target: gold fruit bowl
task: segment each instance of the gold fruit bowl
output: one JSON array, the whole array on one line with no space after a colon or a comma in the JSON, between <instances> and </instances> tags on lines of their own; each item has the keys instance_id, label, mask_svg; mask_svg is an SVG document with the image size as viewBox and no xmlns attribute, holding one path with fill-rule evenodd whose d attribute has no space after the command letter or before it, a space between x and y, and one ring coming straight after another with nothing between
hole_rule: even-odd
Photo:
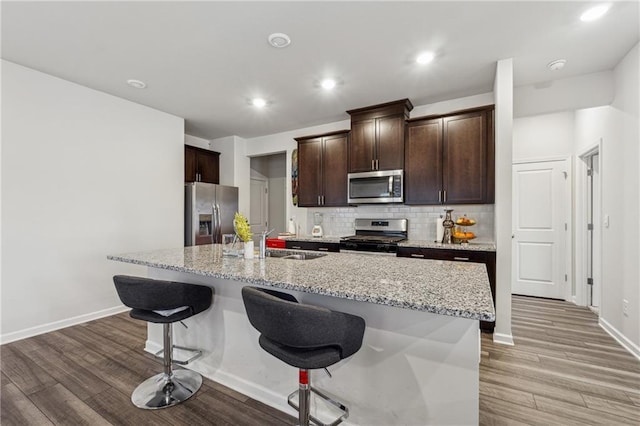
<instances>
[{"instance_id":1,"label":"gold fruit bowl","mask_svg":"<svg viewBox=\"0 0 640 426\"><path fill-rule=\"evenodd\" d=\"M460 226L472 226L476 224L476 221L473 219L466 219L460 218L455 221L455 225Z\"/></svg>"},{"instance_id":2,"label":"gold fruit bowl","mask_svg":"<svg viewBox=\"0 0 640 426\"><path fill-rule=\"evenodd\" d=\"M454 240L458 240L460 242L466 242L468 241L476 238L476 235L470 232L466 232L468 233L454 233L453 236Z\"/></svg>"}]
</instances>

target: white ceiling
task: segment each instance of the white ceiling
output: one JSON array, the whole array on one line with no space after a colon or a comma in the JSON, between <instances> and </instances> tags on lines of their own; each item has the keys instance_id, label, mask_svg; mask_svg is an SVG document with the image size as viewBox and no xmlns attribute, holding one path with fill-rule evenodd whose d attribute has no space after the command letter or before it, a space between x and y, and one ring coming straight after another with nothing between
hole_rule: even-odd
<instances>
[{"instance_id":1,"label":"white ceiling","mask_svg":"<svg viewBox=\"0 0 640 426\"><path fill-rule=\"evenodd\" d=\"M612 69L639 40L639 2L616 2L603 19L585 25L578 17L593 1L517 2L71 2L2 2L2 57L7 60L185 118L186 133L207 139L236 135L247 138L347 119L346 110L408 97L416 105L493 91L496 60L514 58L514 85L519 86ZM268 45L267 36L275 31L289 34L293 44L281 50ZM438 55L432 64L420 67L413 62L416 53L434 49ZM317 82L328 75L341 81L332 93L322 92ZM566 68L552 73L545 64L559 58L568 59ZM256 95L268 99L268 107L258 111L247 102ZM136 91L124 83L128 79L144 80L149 87Z\"/></svg>"}]
</instances>

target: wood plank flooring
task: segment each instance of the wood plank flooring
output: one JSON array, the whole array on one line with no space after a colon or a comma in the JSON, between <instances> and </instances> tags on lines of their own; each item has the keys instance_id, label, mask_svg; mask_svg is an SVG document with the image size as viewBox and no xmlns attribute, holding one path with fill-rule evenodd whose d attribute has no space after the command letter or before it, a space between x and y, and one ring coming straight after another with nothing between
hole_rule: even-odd
<instances>
[{"instance_id":1,"label":"wood plank flooring","mask_svg":"<svg viewBox=\"0 0 640 426\"><path fill-rule=\"evenodd\" d=\"M640 425L640 362L625 350L598 326L596 315L586 308L578 307L570 303L553 300L514 296L512 300L512 329L515 347L493 344L490 335L483 335L480 380L480 424L487 425Z\"/></svg>"},{"instance_id":2,"label":"wood plank flooring","mask_svg":"<svg viewBox=\"0 0 640 426\"><path fill-rule=\"evenodd\" d=\"M167 410L152 411L136 409L130 402L130 394L139 383L163 368L151 355L142 352L146 334L145 324L129 318L127 314L121 314L0 346L0 424L5 425L148 425L162 424L183 425L296 425L296 419L205 378L203 387L193 399ZM480 424L485 425L640 425L640 363L597 326L597 317L587 309L563 302L515 296L513 300L513 331L515 343L513 347L494 344L489 335L483 335L480 374ZM416 418L416 425L423 424Z\"/></svg>"}]
</instances>

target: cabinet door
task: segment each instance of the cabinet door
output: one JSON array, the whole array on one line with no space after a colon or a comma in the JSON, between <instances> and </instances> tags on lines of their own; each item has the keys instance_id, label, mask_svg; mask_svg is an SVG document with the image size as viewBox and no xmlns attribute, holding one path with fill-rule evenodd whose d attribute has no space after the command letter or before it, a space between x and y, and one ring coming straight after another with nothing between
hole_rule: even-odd
<instances>
[{"instance_id":1,"label":"cabinet door","mask_svg":"<svg viewBox=\"0 0 640 426\"><path fill-rule=\"evenodd\" d=\"M200 176L200 181L208 183L219 184L219 154L214 152L208 152L202 151L198 152L197 159L197 169Z\"/></svg>"},{"instance_id":2,"label":"cabinet door","mask_svg":"<svg viewBox=\"0 0 640 426\"><path fill-rule=\"evenodd\" d=\"M405 123L404 116L390 116L376 119L377 129L377 155L373 158L377 159L377 170L390 170L403 169L404 163L404 129Z\"/></svg>"},{"instance_id":3,"label":"cabinet door","mask_svg":"<svg viewBox=\"0 0 640 426\"><path fill-rule=\"evenodd\" d=\"M322 155L323 182L324 186L321 194L324 198L323 206L347 206L347 170L348 148L348 138L346 133L341 135L329 136L324 138L324 149Z\"/></svg>"},{"instance_id":4,"label":"cabinet door","mask_svg":"<svg viewBox=\"0 0 640 426\"><path fill-rule=\"evenodd\" d=\"M351 126L351 136L349 144L349 172L364 172L373 170L372 166L374 158L376 127L376 123L374 119L361 121L353 122Z\"/></svg>"},{"instance_id":5,"label":"cabinet door","mask_svg":"<svg viewBox=\"0 0 640 426\"><path fill-rule=\"evenodd\" d=\"M184 157L185 165L185 182L194 182L197 180L196 178L197 162L196 157L197 155L195 150L185 145Z\"/></svg>"},{"instance_id":6,"label":"cabinet door","mask_svg":"<svg viewBox=\"0 0 640 426\"><path fill-rule=\"evenodd\" d=\"M322 138L315 138L298 143L298 205L304 207L318 206L321 186L321 164Z\"/></svg>"},{"instance_id":7,"label":"cabinet door","mask_svg":"<svg viewBox=\"0 0 640 426\"><path fill-rule=\"evenodd\" d=\"M405 204L439 204L441 200L442 180L442 150L443 146L442 135L442 118L409 123L407 130L407 137L405 149Z\"/></svg>"},{"instance_id":8,"label":"cabinet door","mask_svg":"<svg viewBox=\"0 0 640 426\"><path fill-rule=\"evenodd\" d=\"M443 159L443 187L446 192L444 204L470 204L485 203L487 199L487 159L487 117L485 111L481 111L442 118L444 130L443 135L444 144Z\"/></svg>"}]
</instances>

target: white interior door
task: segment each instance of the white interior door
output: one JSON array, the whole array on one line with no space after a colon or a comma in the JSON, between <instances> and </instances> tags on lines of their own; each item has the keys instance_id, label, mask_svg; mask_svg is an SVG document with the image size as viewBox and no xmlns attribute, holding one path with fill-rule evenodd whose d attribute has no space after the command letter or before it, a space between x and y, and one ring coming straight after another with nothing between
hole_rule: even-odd
<instances>
[{"instance_id":1,"label":"white interior door","mask_svg":"<svg viewBox=\"0 0 640 426\"><path fill-rule=\"evenodd\" d=\"M250 183L250 216L249 221L251 226L251 230L254 235L254 241L263 231L267 230L268 224L268 185L267 180L261 179L251 178Z\"/></svg>"},{"instance_id":2,"label":"white interior door","mask_svg":"<svg viewBox=\"0 0 640 426\"><path fill-rule=\"evenodd\" d=\"M566 189L567 169L566 160L531 163L513 164L513 224L514 228L513 259L513 274L512 293L516 294L559 299L565 299L564 293L567 277L565 254L565 246L568 235L566 214L569 201Z\"/></svg>"}]
</instances>

